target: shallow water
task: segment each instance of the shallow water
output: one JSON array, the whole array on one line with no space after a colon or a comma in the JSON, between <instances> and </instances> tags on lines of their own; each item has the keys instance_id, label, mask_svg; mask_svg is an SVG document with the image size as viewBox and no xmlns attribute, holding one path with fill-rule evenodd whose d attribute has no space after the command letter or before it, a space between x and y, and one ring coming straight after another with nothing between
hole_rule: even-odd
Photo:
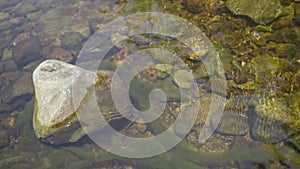
<instances>
[{"instance_id":1,"label":"shallow water","mask_svg":"<svg viewBox=\"0 0 300 169\"><path fill-rule=\"evenodd\" d=\"M300 168L300 106L299 102L300 94L300 1L280 1L282 7L288 10L266 25L254 22L249 16L236 15L226 7L226 1L215 0L211 1L183 0L176 1L168 0L89 0L85 1L73 0L68 1L50 0L0 1L0 142L0 168L79 168L181 168ZM115 70L129 54L148 48L165 48L174 52L182 57L185 63L193 72L199 86L202 105L192 130L182 142L171 150L158 156L142 159L123 158L109 153L99 147L87 135L74 143L55 145L44 143L35 136L32 124L34 105L34 92L32 80L32 72L43 60L54 59L75 64L81 49L90 37L106 24L114 20L138 12L162 12L182 17L203 31L217 51L224 68L227 86L226 97L229 101L225 109L221 123L212 136L204 143L198 143L198 137L207 115L210 94L225 95L213 91L209 84L215 78L209 77L202 63L191 54L191 50L176 39L159 35L136 35L116 44L107 54L99 69ZM113 125L119 131L132 136L147 137L161 133L175 121L179 94L175 90L174 81L162 72L151 69L142 72L130 89L131 100L138 109L145 110L149 108L148 98L139 93L148 95L153 88L160 86L168 95L168 106L161 118L145 126L145 131L141 131L141 125L131 124L127 121ZM170 22L178 32L185 32L178 24ZM172 62L159 55L160 62ZM127 32L128 28L119 27L120 31ZM140 79L148 81L151 85L145 85ZM144 21L136 20L137 25Z\"/></svg>"}]
</instances>

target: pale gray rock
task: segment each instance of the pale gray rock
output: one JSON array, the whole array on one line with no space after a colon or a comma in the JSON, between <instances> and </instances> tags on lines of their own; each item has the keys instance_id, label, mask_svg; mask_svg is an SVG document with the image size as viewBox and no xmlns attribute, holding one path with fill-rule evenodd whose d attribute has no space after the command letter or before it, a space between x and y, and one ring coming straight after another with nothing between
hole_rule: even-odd
<instances>
[{"instance_id":1,"label":"pale gray rock","mask_svg":"<svg viewBox=\"0 0 300 169\"><path fill-rule=\"evenodd\" d=\"M76 99L81 100L85 97L87 88L93 86L95 83L97 78L97 74L92 72L87 71L79 67L70 64L55 60L48 60L43 62L37 67L33 73L33 80L35 92L35 108L33 120L33 124L36 136L42 139L47 139L47 141L54 144L68 142L72 140L76 141L73 134L77 133L78 140L84 133L77 130L82 130L79 124L76 116L76 112L79 106L73 104L73 89L74 83L80 82L81 84L75 87L81 87L81 92L77 92Z\"/></svg>"}]
</instances>

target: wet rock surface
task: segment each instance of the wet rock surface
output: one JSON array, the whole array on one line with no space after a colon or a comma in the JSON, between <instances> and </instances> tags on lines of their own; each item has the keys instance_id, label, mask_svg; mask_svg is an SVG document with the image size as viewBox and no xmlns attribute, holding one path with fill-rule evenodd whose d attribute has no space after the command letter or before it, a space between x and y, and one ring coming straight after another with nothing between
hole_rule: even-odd
<instances>
[{"instance_id":1,"label":"wet rock surface","mask_svg":"<svg viewBox=\"0 0 300 169\"><path fill-rule=\"evenodd\" d=\"M256 140L267 143L275 143L285 141L290 137L297 133L299 129L299 126L293 122L294 118L298 118L297 112L291 112L290 105L282 99L276 99L262 98L257 104L255 108L255 113L253 110L249 110L251 114L249 124L251 128L250 132L253 139Z\"/></svg>"},{"instance_id":2,"label":"wet rock surface","mask_svg":"<svg viewBox=\"0 0 300 169\"><path fill-rule=\"evenodd\" d=\"M239 15L244 15L248 16L254 21L260 24L268 24L275 20L279 15L280 15L282 6L281 5L279 0L255 0L251 1L247 0L242 0L238 1L234 0L229 0L227 1L226 2L226 7L234 13L234 14Z\"/></svg>"},{"instance_id":3,"label":"wet rock surface","mask_svg":"<svg viewBox=\"0 0 300 169\"><path fill-rule=\"evenodd\" d=\"M248 122L248 118L246 112L247 111L245 107L239 106L234 106L230 105L232 106L227 106L227 107L223 113L222 118L216 131L225 135L244 135L248 133L249 129Z\"/></svg>"},{"instance_id":4,"label":"wet rock surface","mask_svg":"<svg viewBox=\"0 0 300 169\"><path fill-rule=\"evenodd\" d=\"M7 112L11 112L20 106L25 106L23 105L27 102L26 101L30 100L33 94L33 88L31 78L31 73L27 72L22 72L16 71L18 72L6 72L2 74L1 75L1 82L0 80L1 88L0 93L1 93L0 97L1 101L1 108L0 112L2 113Z\"/></svg>"},{"instance_id":5,"label":"wet rock surface","mask_svg":"<svg viewBox=\"0 0 300 169\"><path fill-rule=\"evenodd\" d=\"M75 49L79 47L80 47L81 44L83 40L83 36L80 33L76 32L68 32L64 34L61 37L61 44L63 48L68 49Z\"/></svg>"},{"instance_id":6,"label":"wet rock surface","mask_svg":"<svg viewBox=\"0 0 300 169\"><path fill-rule=\"evenodd\" d=\"M14 61L15 61L19 68L21 68L31 62L41 58L42 56L41 54L42 48L41 44L38 38L36 37L32 37L32 38L21 41L14 45L12 49L12 53Z\"/></svg>"},{"instance_id":7,"label":"wet rock surface","mask_svg":"<svg viewBox=\"0 0 300 169\"><path fill-rule=\"evenodd\" d=\"M1 34L0 39L0 50L2 50L9 46L9 45L12 40L14 36L13 32L9 31L4 31L2 32L1 30L0 36Z\"/></svg>"},{"instance_id":8,"label":"wet rock surface","mask_svg":"<svg viewBox=\"0 0 300 169\"><path fill-rule=\"evenodd\" d=\"M33 124L35 131L36 136L39 138L45 139L49 142L55 144L64 143L69 142L72 138L72 134L76 133L77 130L81 130L75 113L79 109L73 105L73 91L72 86L78 79L83 78L88 81L90 86L94 81L95 75L80 68L66 63L55 60L47 60L39 65L35 70L33 74L33 81L35 89L35 109L33 119ZM76 98L81 100L85 96L81 96L81 98ZM78 140L82 135L77 138Z\"/></svg>"},{"instance_id":9,"label":"wet rock surface","mask_svg":"<svg viewBox=\"0 0 300 169\"><path fill-rule=\"evenodd\" d=\"M46 53L50 53L49 55L45 55L45 58L48 59L52 59L61 61L69 63L73 62L75 58L73 56L71 52L62 48L58 47L50 47Z\"/></svg>"},{"instance_id":10,"label":"wet rock surface","mask_svg":"<svg viewBox=\"0 0 300 169\"><path fill-rule=\"evenodd\" d=\"M10 7L15 5L19 2L21 1L19 0L4 0L0 2L0 9L7 7Z\"/></svg>"}]
</instances>

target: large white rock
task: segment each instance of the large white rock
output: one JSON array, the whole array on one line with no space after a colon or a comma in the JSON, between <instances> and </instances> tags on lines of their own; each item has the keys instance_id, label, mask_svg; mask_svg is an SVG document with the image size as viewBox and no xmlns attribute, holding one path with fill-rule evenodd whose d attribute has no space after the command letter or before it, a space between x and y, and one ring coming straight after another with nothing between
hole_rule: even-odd
<instances>
[{"instance_id":1,"label":"large white rock","mask_svg":"<svg viewBox=\"0 0 300 169\"><path fill-rule=\"evenodd\" d=\"M35 108L33 120L33 124L37 137L42 138L48 138L55 135L57 133L65 134L66 129L75 131L80 128L76 115L76 111L79 105L80 104L74 104L73 91L74 83L80 83L80 85L76 85L77 89L83 92L76 92L76 98L78 103L82 100L87 92L87 88L93 86L97 79L97 74L92 72L87 71L79 67L70 64L55 60L46 60L37 67L33 73L33 80L35 92ZM63 142L69 140L58 141L56 136L54 142ZM74 129L69 125L74 124Z\"/></svg>"}]
</instances>

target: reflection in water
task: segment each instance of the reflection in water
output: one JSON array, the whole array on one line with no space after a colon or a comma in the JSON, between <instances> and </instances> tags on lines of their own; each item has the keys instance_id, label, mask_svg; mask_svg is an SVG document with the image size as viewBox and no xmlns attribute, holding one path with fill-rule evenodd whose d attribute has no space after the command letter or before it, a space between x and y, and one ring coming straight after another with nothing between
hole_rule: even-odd
<instances>
[{"instance_id":1,"label":"reflection in water","mask_svg":"<svg viewBox=\"0 0 300 169\"><path fill-rule=\"evenodd\" d=\"M273 3L273 6L281 6L276 11L258 12L253 11L241 12L246 2L229 0L225 1L216 0L208 1L186 0L173 1L169 0L98 0L94 1L24 0L1 0L0 5L0 141L0 168L202 168L299 168L300 162L300 123L300 85L299 54L300 30L299 25L300 21L299 2L272 0L259 3ZM95 145L87 136L75 143L52 146L37 139L32 128L32 118L34 107L34 94L32 80L32 71L45 59L55 59L74 64L80 50L88 38L105 24L121 16L144 11L156 11L168 13L183 17L203 30L215 46L223 63L227 79L229 104L217 130L207 142L201 144L197 142L201 127L204 123L210 103L209 96L216 93L210 93L208 76L201 62L193 60L192 52L180 42L170 38L151 35L132 36L118 44L101 65L101 69L114 70L129 54L141 49L152 47L167 48L182 57L185 63L193 70L199 86L202 105L194 127L185 140L172 150L159 156L146 159L124 159L108 153ZM163 90L171 91L170 99L161 118L149 124L129 123L114 126L123 133L135 137L148 137L162 132L174 122L180 106L178 102L178 93L174 92L175 84ZM145 108L148 103L147 98L140 98L139 92L148 92L153 86L146 86L153 83L157 85L174 84L173 80L164 72L149 68L137 76L139 83L147 82L145 86L133 84L138 92L132 94L132 99L137 107ZM235 105L234 98L241 95L247 96L252 95L263 97L253 100L247 99L241 100ZM159 66L167 68L169 63L165 58ZM272 18L263 18L269 12L273 12ZM119 28L125 32L127 28ZM180 27L173 26L180 31Z\"/></svg>"}]
</instances>

